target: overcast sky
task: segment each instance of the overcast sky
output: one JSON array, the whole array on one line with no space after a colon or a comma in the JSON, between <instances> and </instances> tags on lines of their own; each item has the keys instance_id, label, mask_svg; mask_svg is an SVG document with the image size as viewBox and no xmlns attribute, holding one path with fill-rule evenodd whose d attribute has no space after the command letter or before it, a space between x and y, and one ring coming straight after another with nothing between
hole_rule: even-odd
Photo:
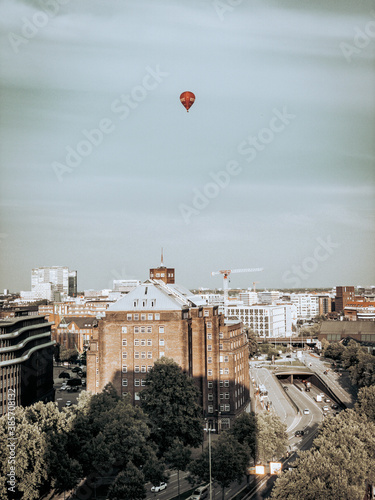
<instances>
[{"instance_id":1,"label":"overcast sky","mask_svg":"<svg viewBox=\"0 0 375 500\"><path fill-rule=\"evenodd\" d=\"M247 287L259 280L258 288L315 287L375 284L374 245L375 99L375 5L373 1L216 0L71 0L36 1L4 0L0 3L1 41L1 197L0 214L1 288L29 290L31 268L61 264L78 271L78 289L108 288L114 279L147 279L149 268L160 264L160 247L164 247L164 264L176 268L177 282L188 287L221 287L221 277L211 277L211 270L262 267L262 273L232 275L231 287ZM197 99L188 114L178 100L182 91L193 91Z\"/></svg>"}]
</instances>

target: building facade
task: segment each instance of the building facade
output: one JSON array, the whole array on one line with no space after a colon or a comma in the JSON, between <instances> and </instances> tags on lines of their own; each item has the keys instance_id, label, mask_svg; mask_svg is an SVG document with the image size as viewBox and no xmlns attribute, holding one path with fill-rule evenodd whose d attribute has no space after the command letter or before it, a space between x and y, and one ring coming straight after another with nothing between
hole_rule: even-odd
<instances>
[{"instance_id":1,"label":"building facade","mask_svg":"<svg viewBox=\"0 0 375 500\"><path fill-rule=\"evenodd\" d=\"M56 291L74 297L77 295L77 271L69 271L68 267L64 266L51 266L49 267L41 267L32 269L31 276L31 292L38 285L42 283L51 283Z\"/></svg>"},{"instance_id":2,"label":"building facade","mask_svg":"<svg viewBox=\"0 0 375 500\"><path fill-rule=\"evenodd\" d=\"M19 405L26 406L39 401L49 402L54 400L53 378L53 347L55 342L51 340L51 324L40 316L21 316L17 318L0 321L0 359L1 375L0 384L1 388L0 395L0 414L6 414L10 406Z\"/></svg>"},{"instance_id":3,"label":"building facade","mask_svg":"<svg viewBox=\"0 0 375 500\"><path fill-rule=\"evenodd\" d=\"M227 317L237 317L242 323L250 328L258 335L262 337L277 337L291 335L292 329L292 320L291 305L287 304L268 305L257 304L250 306L240 306L242 305L230 306L227 309Z\"/></svg>"},{"instance_id":4,"label":"building facade","mask_svg":"<svg viewBox=\"0 0 375 500\"><path fill-rule=\"evenodd\" d=\"M348 301L353 301L355 297L355 291L354 286L337 286L336 288L335 305L335 312L339 312L343 311Z\"/></svg>"},{"instance_id":5,"label":"building facade","mask_svg":"<svg viewBox=\"0 0 375 500\"><path fill-rule=\"evenodd\" d=\"M249 379L247 338L240 323L227 322L218 312L218 306L209 306L198 296L192 296L189 291L175 284L168 284L160 280L148 280L114 304L109 307L104 318L100 319L98 328L94 330L87 356L87 378L88 390L94 393L101 392L107 383L111 382L119 393L131 395L133 404L137 404L140 392L145 385L145 380L155 361L165 356L177 362L184 372L193 378L200 392L200 400L205 418L219 429L229 428L233 419L249 405Z\"/></svg>"}]
</instances>

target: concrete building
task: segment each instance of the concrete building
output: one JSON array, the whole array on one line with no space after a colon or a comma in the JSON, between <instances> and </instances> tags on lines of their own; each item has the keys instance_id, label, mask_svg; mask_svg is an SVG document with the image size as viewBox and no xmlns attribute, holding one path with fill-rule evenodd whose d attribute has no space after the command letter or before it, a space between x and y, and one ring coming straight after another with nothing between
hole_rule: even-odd
<instances>
[{"instance_id":1,"label":"concrete building","mask_svg":"<svg viewBox=\"0 0 375 500\"><path fill-rule=\"evenodd\" d=\"M74 297L77 295L77 271L69 271L68 267L64 266L51 266L49 267L41 267L32 269L31 276L31 289L33 290L38 284L45 283L50 283L55 286L56 292L64 293L69 296Z\"/></svg>"},{"instance_id":2,"label":"concrete building","mask_svg":"<svg viewBox=\"0 0 375 500\"><path fill-rule=\"evenodd\" d=\"M99 321L99 327L94 330L87 356L87 378L88 390L94 393L101 392L107 383L112 382L119 393L130 394L134 405L139 399L139 392L145 384L145 378L155 361L163 356L174 359L186 374L193 378L200 392L200 403L203 408L203 415L214 426L219 429L229 428L234 418L249 405L249 380L247 339L240 323L225 321L224 316L218 313L218 306L209 306L198 296L194 296L186 289L173 283L164 283L174 277L174 270L157 268L149 271L154 275L159 274L165 281L149 279L107 309L105 317Z\"/></svg>"},{"instance_id":3,"label":"concrete building","mask_svg":"<svg viewBox=\"0 0 375 500\"><path fill-rule=\"evenodd\" d=\"M118 280L113 280L113 291L117 291L125 293L129 292L135 288L140 285L141 281L139 280L130 280L120 279Z\"/></svg>"},{"instance_id":4,"label":"concrete building","mask_svg":"<svg viewBox=\"0 0 375 500\"><path fill-rule=\"evenodd\" d=\"M258 302L262 304L272 304L279 300L281 293L278 291L273 290L271 291L265 291L259 292L257 293L258 297Z\"/></svg>"},{"instance_id":5,"label":"concrete building","mask_svg":"<svg viewBox=\"0 0 375 500\"><path fill-rule=\"evenodd\" d=\"M303 320L313 319L320 314L319 303L319 296L313 294L291 293L290 296L290 301L296 306L297 310L297 318Z\"/></svg>"},{"instance_id":6,"label":"concrete building","mask_svg":"<svg viewBox=\"0 0 375 500\"><path fill-rule=\"evenodd\" d=\"M0 320L0 365L1 369L0 410L1 415L7 413L9 409L20 405L25 406L30 405L38 401L54 401L53 376L53 347L55 342L51 340L51 324L40 316L21 316L17 318L6 320Z\"/></svg>"},{"instance_id":7,"label":"concrete building","mask_svg":"<svg viewBox=\"0 0 375 500\"><path fill-rule=\"evenodd\" d=\"M258 296L257 292L251 291L248 291L244 292L240 292L239 296L239 300L243 303L243 305L247 306L255 304L258 302Z\"/></svg>"},{"instance_id":8,"label":"concrete building","mask_svg":"<svg viewBox=\"0 0 375 500\"><path fill-rule=\"evenodd\" d=\"M52 301L54 298L54 294L57 288L51 283L37 283L32 289L31 291L21 291L20 294L21 299L26 302L26 301L31 302L41 300L45 300Z\"/></svg>"},{"instance_id":9,"label":"concrete building","mask_svg":"<svg viewBox=\"0 0 375 500\"><path fill-rule=\"evenodd\" d=\"M258 335L262 337L279 337L289 335L291 335L292 329L292 313L290 304L267 305L265 304L256 304L251 306L239 305L227 308L227 316L232 317L236 317L245 325L249 327Z\"/></svg>"}]
</instances>

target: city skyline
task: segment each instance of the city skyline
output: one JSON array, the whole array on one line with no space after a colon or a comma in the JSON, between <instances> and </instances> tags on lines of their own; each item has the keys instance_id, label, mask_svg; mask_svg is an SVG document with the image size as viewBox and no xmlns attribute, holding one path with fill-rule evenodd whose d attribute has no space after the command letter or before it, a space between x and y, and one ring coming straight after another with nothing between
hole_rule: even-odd
<instances>
[{"instance_id":1,"label":"city skyline","mask_svg":"<svg viewBox=\"0 0 375 500\"><path fill-rule=\"evenodd\" d=\"M231 288L249 288L255 280L259 288L320 288L341 285L370 285L375 282L374 246L375 78L373 67L375 48L375 13L372 2L318 2L303 6L295 0L243 3L196 1L171 5L166 1L118 2L97 0L42 4L5 0L1 6L1 139L0 289L29 290L31 268L62 265L78 271L78 290L109 288L114 279L147 279L149 269L160 264L160 247L164 247L164 264L176 268L176 282L190 288L222 288L222 278L211 274L212 270L263 267L263 272L232 276ZM197 99L188 114L178 100L182 91L193 91Z\"/></svg>"}]
</instances>

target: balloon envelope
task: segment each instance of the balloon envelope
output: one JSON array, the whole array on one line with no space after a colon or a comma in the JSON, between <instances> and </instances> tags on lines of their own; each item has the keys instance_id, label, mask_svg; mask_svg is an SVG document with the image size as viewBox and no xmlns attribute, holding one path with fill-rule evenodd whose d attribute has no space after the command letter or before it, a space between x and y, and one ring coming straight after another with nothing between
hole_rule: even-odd
<instances>
[{"instance_id":1,"label":"balloon envelope","mask_svg":"<svg viewBox=\"0 0 375 500\"><path fill-rule=\"evenodd\" d=\"M180 96L180 101L186 109L188 111L195 101L195 96L192 92L188 91L184 91Z\"/></svg>"}]
</instances>

